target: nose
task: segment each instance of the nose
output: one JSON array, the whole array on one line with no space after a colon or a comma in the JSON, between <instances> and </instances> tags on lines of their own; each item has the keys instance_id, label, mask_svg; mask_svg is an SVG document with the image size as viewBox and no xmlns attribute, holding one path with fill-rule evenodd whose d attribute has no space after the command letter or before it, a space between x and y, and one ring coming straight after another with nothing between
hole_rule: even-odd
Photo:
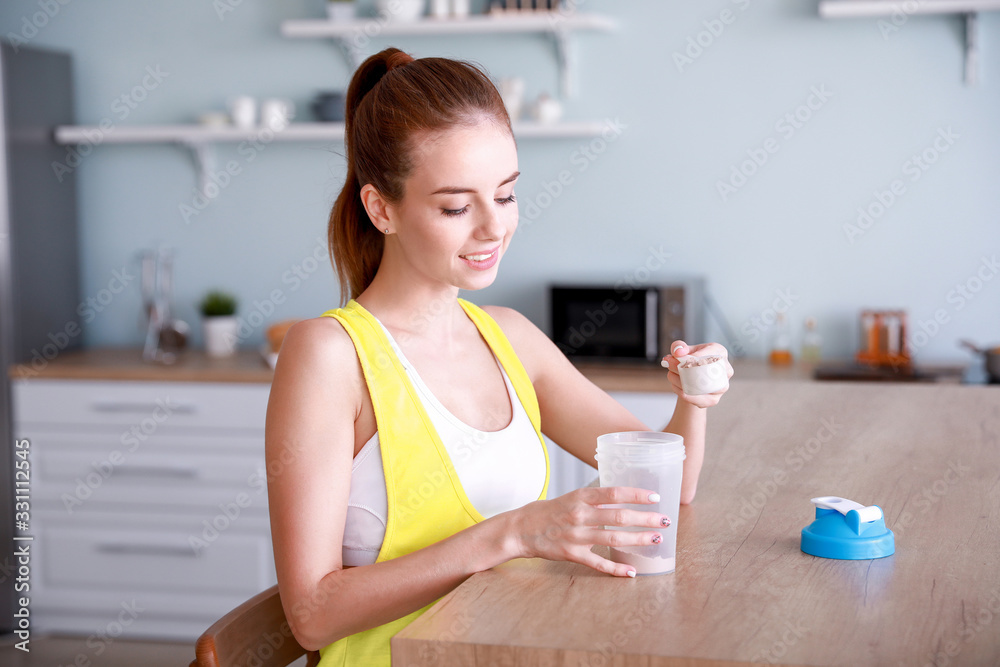
<instances>
[{"instance_id":1,"label":"nose","mask_svg":"<svg viewBox=\"0 0 1000 667\"><path fill-rule=\"evenodd\" d=\"M484 211L477 221L476 235L478 239L492 241L501 240L504 236L506 232L506 227L499 210L494 202L490 201L490 205L480 210Z\"/></svg>"}]
</instances>

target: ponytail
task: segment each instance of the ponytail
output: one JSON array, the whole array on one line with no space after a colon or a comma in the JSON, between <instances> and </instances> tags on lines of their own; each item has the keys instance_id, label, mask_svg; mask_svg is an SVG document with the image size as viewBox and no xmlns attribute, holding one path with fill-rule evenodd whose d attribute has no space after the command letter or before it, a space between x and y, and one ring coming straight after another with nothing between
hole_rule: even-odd
<instances>
[{"instance_id":1,"label":"ponytail","mask_svg":"<svg viewBox=\"0 0 1000 667\"><path fill-rule=\"evenodd\" d=\"M340 286L340 297L342 305L356 297L373 279L383 251L384 240L372 223L362 203L360 196L361 187L355 175L349 171L346 182L332 209L328 226L328 243Z\"/></svg>"},{"instance_id":2,"label":"ponytail","mask_svg":"<svg viewBox=\"0 0 1000 667\"><path fill-rule=\"evenodd\" d=\"M442 58L414 58L399 49L388 48L366 59L352 77L347 91L345 117L346 181L329 215L328 240L330 254L340 285L341 304L356 297L368 287L375 275L384 250L384 235L372 223L360 198L360 188L369 183L390 203L397 203L402 199L405 181L411 169L409 138L417 131L438 130L457 124L470 124L486 117L510 130L510 121L499 92L485 73L473 64Z\"/></svg>"}]
</instances>

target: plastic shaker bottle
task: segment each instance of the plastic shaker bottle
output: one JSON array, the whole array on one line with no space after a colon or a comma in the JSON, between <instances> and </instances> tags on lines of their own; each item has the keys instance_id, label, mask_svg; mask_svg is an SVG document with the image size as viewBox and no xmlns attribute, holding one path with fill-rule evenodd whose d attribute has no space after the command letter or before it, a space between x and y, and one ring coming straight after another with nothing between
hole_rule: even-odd
<instances>
[{"instance_id":1,"label":"plastic shaker bottle","mask_svg":"<svg viewBox=\"0 0 1000 667\"><path fill-rule=\"evenodd\" d=\"M611 560L634 566L637 574L666 574L674 571L679 503L685 450L682 436L670 433L651 431L631 431L605 434L598 437L596 457L598 464L599 478L601 487L624 486L646 489L660 494L659 504L614 504L607 507L620 507L645 511L657 511L671 518L671 526L656 529L663 537L660 544L611 548ZM650 528L606 526L610 530L645 531Z\"/></svg>"}]
</instances>

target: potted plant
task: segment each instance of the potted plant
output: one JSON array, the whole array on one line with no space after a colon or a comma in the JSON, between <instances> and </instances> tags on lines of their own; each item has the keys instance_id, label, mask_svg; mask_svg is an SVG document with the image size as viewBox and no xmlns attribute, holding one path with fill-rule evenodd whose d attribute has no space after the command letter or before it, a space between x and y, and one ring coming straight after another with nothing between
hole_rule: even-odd
<instances>
[{"instance_id":1,"label":"potted plant","mask_svg":"<svg viewBox=\"0 0 1000 667\"><path fill-rule=\"evenodd\" d=\"M353 20L356 15L356 8L354 0L327 0L327 12L329 20L340 22Z\"/></svg>"},{"instance_id":2,"label":"potted plant","mask_svg":"<svg viewBox=\"0 0 1000 667\"><path fill-rule=\"evenodd\" d=\"M207 293L199 305L199 309L203 317L203 328L206 352L209 356L218 357L230 356L235 353L236 345L238 341L237 328L238 323L235 314L237 303L235 297L228 293L220 290L214 290Z\"/></svg>"}]
</instances>

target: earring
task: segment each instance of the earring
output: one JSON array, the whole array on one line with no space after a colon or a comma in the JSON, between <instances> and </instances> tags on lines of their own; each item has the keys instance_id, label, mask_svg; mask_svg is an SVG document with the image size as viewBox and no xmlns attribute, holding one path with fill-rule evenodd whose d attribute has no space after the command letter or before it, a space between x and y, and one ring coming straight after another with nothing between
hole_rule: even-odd
<instances>
[{"instance_id":1,"label":"earring","mask_svg":"<svg viewBox=\"0 0 1000 667\"><path fill-rule=\"evenodd\" d=\"M388 234L389 232L389 228L386 228L383 230L385 234Z\"/></svg>"}]
</instances>

